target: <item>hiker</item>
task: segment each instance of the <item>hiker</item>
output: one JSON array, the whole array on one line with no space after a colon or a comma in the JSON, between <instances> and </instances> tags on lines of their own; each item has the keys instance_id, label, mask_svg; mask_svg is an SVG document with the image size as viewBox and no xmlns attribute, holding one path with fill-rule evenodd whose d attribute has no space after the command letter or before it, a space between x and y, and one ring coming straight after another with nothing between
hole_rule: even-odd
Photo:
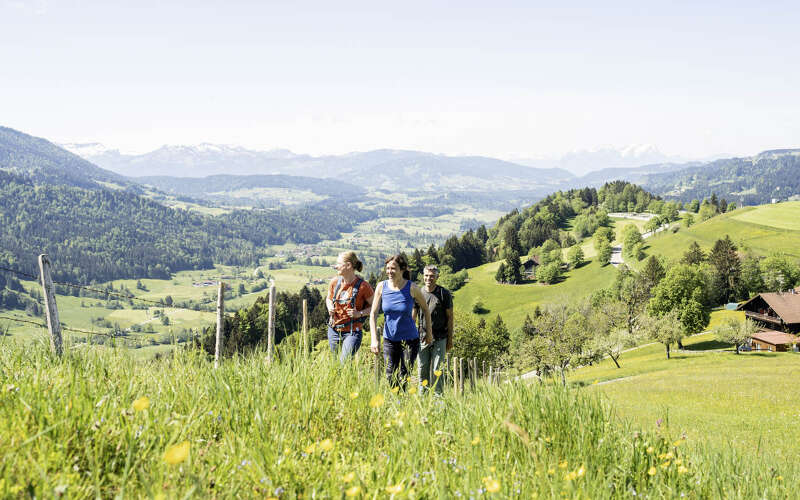
<instances>
[{"instance_id":1,"label":"hiker","mask_svg":"<svg viewBox=\"0 0 800 500\"><path fill-rule=\"evenodd\" d=\"M444 364L446 352L451 351L453 344L453 302L451 292L445 288L438 285L439 271L437 265L427 265L423 271L424 286L421 291L430 312L433 337L433 343L422 342L419 353L419 372L420 392L425 392L426 386L433 387L438 394L443 394L443 383L441 379L441 374L437 376L434 372L441 371ZM415 320L419 320L420 330L425 329L427 324L423 315L418 314L418 307L414 311Z\"/></svg>"},{"instance_id":2,"label":"hiker","mask_svg":"<svg viewBox=\"0 0 800 500\"><path fill-rule=\"evenodd\" d=\"M386 259L386 271L388 278L377 285L370 315L371 350L374 354L379 355L380 343L376 327L376 321L379 308L382 308L384 315L383 342L383 352L386 363L386 374L391 386L399 385L404 388L409 371L403 355L406 347L410 350L409 364L413 365L420 347L420 335L412 317L414 303L418 304L426 320L426 333L424 339L426 343L432 343L431 316L425 299L417 285L410 281L407 261L404 255L398 254ZM399 374L394 373L399 370Z\"/></svg>"},{"instance_id":3,"label":"hiker","mask_svg":"<svg viewBox=\"0 0 800 500\"><path fill-rule=\"evenodd\" d=\"M362 342L362 326L365 318L369 313L374 293L370 284L360 276L356 275L356 271L362 271L363 264L352 250L339 254L335 266L338 276L331 280L326 301L329 317L328 337L330 349L334 354L341 348L340 357L341 361L353 356L358 350Z\"/></svg>"}]
</instances>

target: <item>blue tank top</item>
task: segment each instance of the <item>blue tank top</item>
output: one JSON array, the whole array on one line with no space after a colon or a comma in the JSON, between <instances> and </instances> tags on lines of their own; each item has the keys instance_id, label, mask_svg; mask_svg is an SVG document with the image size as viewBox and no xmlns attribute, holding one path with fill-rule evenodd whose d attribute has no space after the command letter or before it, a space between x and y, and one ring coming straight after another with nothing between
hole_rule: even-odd
<instances>
[{"instance_id":1,"label":"blue tank top","mask_svg":"<svg viewBox=\"0 0 800 500\"><path fill-rule=\"evenodd\" d=\"M410 279L401 290L393 290L389 288L389 280L383 281L382 298L382 307L385 321L383 334L384 338L393 341L405 341L419 338L419 334L412 318L412 312L415 302L410 292L411 288L411 283Z\"/></svg>"}]
</instances>

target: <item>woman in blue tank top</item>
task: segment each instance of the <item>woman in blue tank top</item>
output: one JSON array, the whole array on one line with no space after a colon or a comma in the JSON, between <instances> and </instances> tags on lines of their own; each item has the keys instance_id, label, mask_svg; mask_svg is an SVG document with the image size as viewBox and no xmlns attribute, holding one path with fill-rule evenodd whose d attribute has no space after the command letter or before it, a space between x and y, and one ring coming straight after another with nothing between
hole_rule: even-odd
<instances>
[{"instance_id":1,"label":"woman in blue tank top","mask_svg":"<svg viewBox=\"0 0 800 500\"><path fill-rule=\"evenodd\" d=\"M410 369L405 364L403 353L406 347L410 349L410 363L413 365L420 347L420 336L411 315L416 301L425 317L426 332L425 341L427 345L433 342L430 314L427 304L419 288L409 280L410 276L406 259L404 255L395 255L386 260L386 272L389 279L377 285L370 315L370 329L372 337L371 351L377 355L380 351L380 343L376 326L376 319L380 308L384 312L383 345L383 352L386 363L386 372L390 385L404 385Z\"/></svg>"}]
</instances>

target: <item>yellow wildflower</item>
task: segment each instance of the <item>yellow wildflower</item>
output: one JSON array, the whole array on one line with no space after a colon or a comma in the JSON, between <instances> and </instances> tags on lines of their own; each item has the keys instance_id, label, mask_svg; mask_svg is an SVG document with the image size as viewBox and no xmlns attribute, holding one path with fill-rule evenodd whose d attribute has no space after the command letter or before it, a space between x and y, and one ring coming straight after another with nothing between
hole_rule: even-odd
<instances>
[{"instance_id":1,"label":"yellow wildflower","mask_svg":"<svg viewBox=\"0 0 800 500\"><path fill-rule=\"evenodd\" d=\"M777 481L783 481L783 477L779 475L779 476L776 477Z\"/></svg>"},{"instance_id":2,"label":"yellow wildflower","mask_svg":"<svg viewBox=\"0 0 800 500\"><path fill-rule=\"evenodd\" d=\"M684 474L689 471L688 470L685 466L681 465L682 466L679 466L677 470L679 474Z\"/></svg>"},{"instance_id":3,"label":"yellow wildflower","mask_svg":"<svg viewBox=\"0 0 800 500\"><path fill-rule=\"evenodd\" d=\"M408 389L408 393L412 395L417 393L417 387L415 386L413 386Z\"/></svg>"},{"instance_id":4,"label":"yellow wildflower","mask_svg":"<svg viewBox=\"0 0 800 500\"><path fill-rule=\"evenodd\" d=\"M381 394L376 394L370 399L369 406L373 408L377 408L381 407L384 403L385 400L383 395Z\"/></svg>"},{"instance_id":5,"label":"yellow wildflower","mask_svg":"<svg viewBox=\"0 0 800 500\"><path fill-rule=\"evenodd\" d=\"M661 467L665 469L671 465L671 462L669 461L667 461L663 463L662 462Z\"/></svg>"},{"instance_id":6,"label":"yellow wildflower","mask_svg":"<svg viewBox=\"0 0 800 500\"><path fill-rule=\"evenodd\" d=\"M423 381L422 379L421 385L424 387L428 385L428 381L429 380L425 379Z\"/></svg>"},{"instance_id":7,"label":"yellow wildflower","mask_svg":"<svg viewBox=\"0 0 800 500\"><path fill-rule=\"evenodd\" d=\"M346 482L351 482L355 477L355 473L353 472L349 472L342 477L342 481L348 483Z\"/></svg>"},{"instance_id":8,"label":"yellow wildflower","mask_svg":"<svg viewBox=\"0 0 800 500\"><path fill-rule=\"evenodd\" d=\"M582 466L581 466L576 473L577 477L583 477L585 474L585 468Z\"/></svg>"},{"instance_id":9,"label":"yellow wildflower","mask_svg":"<svg viewBox=\"0 0 800 500\"><path fill-rule=\"evenodd\" d=\"M496 471L496 467L494 466L490 466L489 469L490 472L494 473Z\"/></svg>"},{"instance_id":10,"label":"yellow wildflower","mask_svg":"<svg viewBox=\"0 0 800 500\"><path fill-rule=\"evenodd\" d=\"M671 452L667 452L665 456L666 459L670 460L674 458L674 454Z\"/></svg>"},{"instance_id":11,"label":"yellow wildflower","mask_svg":"<svg viewBox=\"0 0 800 500\"><path fill-rule=\"evenodd\" d=\"M649 446L646 450L646 451L648 454L652 454L654 452L654 448L653 446Z\"/></svg>"},{"instance_id":12,"label":"yellow wildflower","mask_svg":"<svg viewBox=\"0 0 800 500\"><path fill-rule=\"evenodd\" d=\"M359 394L358 392L351 392L350 395L350 399L352 400L357 398Z\"/></svg>"},{"instance_id":13,"label":"yellow wildflower","mask_svg":"<svg viewBox=\"0 0 800 500\"><path fill-rule=\"evenodd\" d=\"M554 475L555 473L555 469L551 467L552 468L549 468L547 472L549 476L550 475Z\"/></svg>"},{"instance_id":14,"label":"yellow wildflower","mask_svg":"<svg viewBox=\"0 0 800 500\"><path fill-rule=\"evenodd\" d=\"M314 443L309 444L304 450L305 453L310 455L314 453L316 449L316 444Z\"/></svg>"},{"instance_id":15,"label":"yellow wildflower","mask_svg":"<svg viewBox=\"0 0 800 500\"><path fill-rule=\"evenodd\" d=\"M681 439L679 439L673 443L673 446L677 447L681 445L684 441Z\"/></svg>"},{"instance_id":16,"label":"yellow wildflower","mask_svg":"<svg viewBox=\"0 0 800 500\"><path fill-rule=\"evenodd\" d=\"M350 488L348 488L345 492L346 496L348 497L352 497L357 496L360 492L361 491L359 486L354 486Z\"/></svg>"},{"instance_id":17,"label":"yellow wildflower","mask_svg":"<svg viewBox=\"0 0 800 500\"><path fill-rule=\"evenodd\" d=\"M434 374L436 377L440 377L442 375L442 371L440 370L436 370L435 369Z\"/></svg>"},{"instance_id":18,"label":"yellow wildflower","mask_svg":"<svg viewBox=\"0 0 800 500\"><path fill-rule=\"evenodd\" d=\"M133 407L135 411L142 411L150 407L150 401L148 397L144 396L137 399L133 401Z\"/></svg>"},{"instance_id":19,"label":"yellow wildflower","mask_svg":"<svg viewBox=\"0 0 800 500\"><path fill-rule=\"evenodd\" d=\"M651 467L648 471L648 475L652 476L656 474L657 470L655 467Z\"/></svg>"},{"instance_id":20,"label":"yellow wildflower","mask_svg":"<svg viewBox=\"0 0 800 500\"><path fill-rule=\"evenodd\" d=\"M678 458L680 459L677 459L673 462L677 465L682 465L682 459Z\"/></svg>"},{"instance_id":21,"label":"yellow wildflower","mask_svg":"<svg viewBox=\"0 0 800 500\"><path fill-rule=\"evenodd\" d=\"M478 445L480 442L480 437L476 436L476 438L475 436L471 442L471 443L473 446Z\"/></svg>"},{"instance_id":22,"label":"yellow wildflower","mask_svg":"<svg viewBox=\"0 0 800 500\"><path fill-rule=\"evenodd\" d=\"M499 491L500 489L500 484L498 480L491 478L487 478L484 482L487 492L494 493Z\"/></svg>"},{"instance_id":23,"label":"yellow wildflower","mask_svg":"<svg viewBox=\"0 0 800 500\"><path fill-rule=\"evenodd\" d=\"M290 448L286 447L288 448L285 448L283 452L285 454L283 455L287 455L291 454L291 452Z\"/></svg>"},{"instance_id":24,"label":"yellow wildflower","mask_svg":"<svg viewBox=\"0 0 800 500\"><path fill-rule=\"evenodd\" d=\"M564 469L568 466L568 462L566 460L561 462L560 462L558 466L559 468Z\"/></svg>"},{"instance_id":25,"label":"yellow wildflower","mask_svg":"<svg viewBox=\"0 0 800 500\"><path fill-rule=\"evenodd\" d=\"M320 442L319 447L323 452L328 452L330 451L334 448L334 444L332 440L328 438L327 438Z\"/></svg>"},{"instance_id":26,"label":"yellow wildflower","mask_svg":"<svg viewBox=\"0 0 800 500\"><path fill-rule=\"evenodd\" d=\"M390 423L392 422L386 422L384 425L385 428L390 428L392 424Z\"/></svg>"},{"instance_id":27,"label":"yellow wildflower","mask_svg":"<svg viewBox=\"0 0 800 500\"><path fill-rule=\"evenodd\" d=\"M399 386L396 386L391 389L391 392L397 394L399 390Z\"/></svg>"},{"instance_id":28,"label":"yellow wildflower","mask_svg":"<svg viewBox=\"0 0 800 500\"><path fill-rule=\"evenodd\" d=\"M599 379L595 379L592 383L592 385L598 384L599 383Z\"/></svg>"},{"instance_id":29,"label":"yellow wildflower","mask_svg":"<svg viewBox=\"0 0 800 500\"><path fill-rule=\"evenodd\" d=\"M545 442L549 443L553 440L550 439L552 438L548 436L544 438Z\"/></svg>"},{"instance_id":30,"label":"yellow wildflower","mask_svg":"<svg viewBox=\"0 0 800 500\"><path fill-rule=\"evenodd\" d=\"M401 493L403 490L403 483L399 483L393 486L387 486L385 489L386 493L390 494L392 495Z\"/></svg>"},{"instance_id":31,"label":"yellow wildflower","mask_svg":"<svg viewBox=\"0 0 800 500\"><path fill-rule=\"evenodd\" d=\"M173 465L183 462L189 456L190 444L188 440L181 443L171 446L165 451L163 459L166 463Z\"/></svg>"}]
</instances>

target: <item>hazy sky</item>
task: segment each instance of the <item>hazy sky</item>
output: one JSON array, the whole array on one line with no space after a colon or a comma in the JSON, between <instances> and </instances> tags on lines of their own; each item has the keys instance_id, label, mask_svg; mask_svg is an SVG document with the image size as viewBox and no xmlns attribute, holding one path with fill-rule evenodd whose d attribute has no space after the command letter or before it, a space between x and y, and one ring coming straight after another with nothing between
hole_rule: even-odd
<instances>
[{"instance_id":1,"label":"hazy sky","mask_svg":"<svg viewBox=\"0 0 800 500\"><path fill-rule=\"evenodd\" d=\"M750 154L769 148L800 146L800 2L662 2L587 2L552 8L553 2L415 2L317 2L95 1L0 0L0 124L60 142L96 141L139 153L166 144L226 143L262 149L282 147L305 153L338 153L379 148L404 148L451 154L539 157L607 145L653 144L666 154L697 158L717 154Z\"/></svg>"}]
</instances>

